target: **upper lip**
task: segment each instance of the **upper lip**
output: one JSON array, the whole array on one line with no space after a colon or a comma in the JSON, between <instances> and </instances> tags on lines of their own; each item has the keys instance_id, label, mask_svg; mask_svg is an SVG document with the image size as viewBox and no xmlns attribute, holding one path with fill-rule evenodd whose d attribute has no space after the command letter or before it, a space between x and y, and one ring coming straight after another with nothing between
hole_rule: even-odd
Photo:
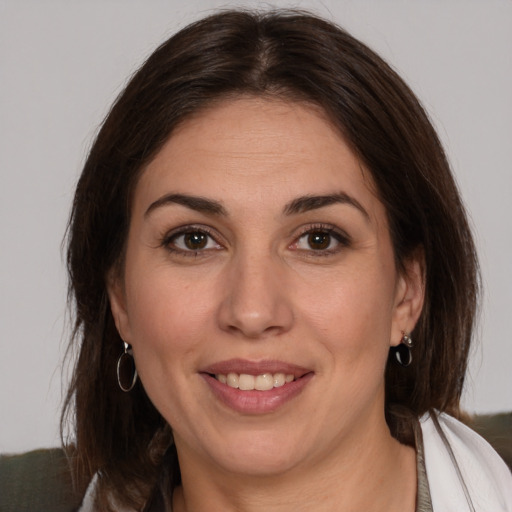
<instances>
[{"instance_id":1,"label":"upper lip","mask_svg":"<svg viewBox=\"0 0 512 512\"><path fill-rule=\"evenodd\" d=\"M229 359L231 360L222 361L209 365L201 370L200 373L217 374L227 375L229 373L245 374L257 376L267 373L273 374L278 373L283 373L288 375L293 374L294 378L298 378L312 371L312 370L293 364L275 360L268 360L254 361L242 359Z\"/></svg>"}]
</instances>

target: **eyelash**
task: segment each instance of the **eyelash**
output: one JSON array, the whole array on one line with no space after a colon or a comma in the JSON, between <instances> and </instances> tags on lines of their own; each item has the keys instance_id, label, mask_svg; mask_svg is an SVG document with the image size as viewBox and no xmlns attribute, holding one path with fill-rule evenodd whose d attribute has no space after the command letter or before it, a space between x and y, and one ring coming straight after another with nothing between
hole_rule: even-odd
<instances>
[{"instance_id":1,"label":"eyelash","mask_svg":"<svg viewBox=\"0 0 512 512\"><path fill-rule=\"evenodd\" d=\"M212 234L212 230L206 226L198 225L188 225L175 229L168 233L163 237L160 245L170 252L170 253L185 257L197 257L206 256L207 254L213 248L203 248L195 250L191 249L187 250L175 246L177 238L185 236L197 234L204 235L214 242L219 247L223 246L217 241L215 236ZM213 250L219 250L217 247Z\"/></svg>"},{"instance_id":2,"label":"eyelash","mask_svg":"<svg viewBox=\"0 0 512 512\"><path fill-rule=\"evenodd\" d=\"M173 254L185 257L199 257L206 256L212 250L219 250L224 246L218 242L211 229L206 226L200 225L187 225L175 229L163 236L160 245ZM318 234L330 237L337 242L335 248L317 249L302 249L294 247L294 250L299 251L305 255L313 257L323 257L336 254L344 248L349 247L351 243L350 237L347 234L331 225L323 224L314 224L304 228L296 237L293 243L288 246L291 248L298 245L301 239L314 234ZM189 250L176 247L176 241L181 237L188 235L198 235L204 235L210 239L206 241L207 246L212 240L218 247L212 248L206 247L194 250L189 248ZM329 245L333 242L330 239Z\"/></svg>"},{"instance_id":3,"label":"eyelash","mask_svg":"<svg viewBox=\"0 0 512 512\"><path fill-rule=\"evenodd\" d=\"M311 248L307 249L302 249L296 248L296 250L301 251L312 257L324 257L333 255L350 246L351 244L351 239L346 233L331 225L325 224L316 224L305 227L304 229L296 238L292 245L297 245L302 238L308 236L315 234L319 234L328 236L334 239L337 243L335 247L330 249L315 249Z\"/></svg>"}]
</instances>

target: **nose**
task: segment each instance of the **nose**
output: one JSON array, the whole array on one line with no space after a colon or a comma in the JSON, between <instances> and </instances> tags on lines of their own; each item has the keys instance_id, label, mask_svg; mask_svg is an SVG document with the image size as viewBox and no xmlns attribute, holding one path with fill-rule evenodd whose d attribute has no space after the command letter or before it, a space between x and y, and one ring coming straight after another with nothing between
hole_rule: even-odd
<instances>
[{"instance_id":1,"label":"nose","mask_svg":"<svg viewBox=\"0 0 512 512\"><path fill-rule=\"evenodd\" d=\"M254 339L262 338L287 332L292 326L294 319L290 290L286 277L286 270L282 262L268 257L259 256L245 257L241 255L231 265L219 311L219 321L221 329L242 337Z\"/></svg>"}]
</instances>

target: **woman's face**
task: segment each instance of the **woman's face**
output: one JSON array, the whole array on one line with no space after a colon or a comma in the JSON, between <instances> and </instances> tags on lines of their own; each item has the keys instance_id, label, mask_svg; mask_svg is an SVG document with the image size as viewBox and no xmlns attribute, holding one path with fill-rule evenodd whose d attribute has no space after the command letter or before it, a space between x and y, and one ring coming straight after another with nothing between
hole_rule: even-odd
<instances>
[{"instance_id":1,"label":"woman's face","mask_svg":"<svg viewBox=\"0 0 512 512\"><path fill-rule=\"evenodd\" d=\"M111 285L109 291L115 320L122 338L132 345L139 375L150 399L173 428L181 464L193 461L221 470L247 474L274 474L325 461L358 442L388 434L384 419L384 371L390 345L399 343L403 332L411 331L421 308L422 292L419 264L409 261L407 275L397 274L385 210L373 191L371 177L341 137L321 113L309 106L267 99L243 98L220 104L183 123L144 171L135 190L123 278Z\"/></svg>"}]
</instances>

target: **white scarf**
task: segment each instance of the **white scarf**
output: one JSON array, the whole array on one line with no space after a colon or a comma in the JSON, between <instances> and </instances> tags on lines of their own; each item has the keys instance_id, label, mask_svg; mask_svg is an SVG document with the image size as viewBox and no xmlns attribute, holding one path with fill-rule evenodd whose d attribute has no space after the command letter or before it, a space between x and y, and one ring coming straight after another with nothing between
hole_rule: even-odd
<instances>
[{"instance_id":1,"label":"white scarf","mask_svg":"<svg viewBox=\"0 0 512 512\"><path fill-rule=\"evenodd\" d=\"M512 512L512 474L504 462L489 444L485 440L464 424L445 414L438 414L438 428L435 421L427 414L420 419L423 437L425 464L432 502L434 512Z\"/></svg>"}]
</instances>

